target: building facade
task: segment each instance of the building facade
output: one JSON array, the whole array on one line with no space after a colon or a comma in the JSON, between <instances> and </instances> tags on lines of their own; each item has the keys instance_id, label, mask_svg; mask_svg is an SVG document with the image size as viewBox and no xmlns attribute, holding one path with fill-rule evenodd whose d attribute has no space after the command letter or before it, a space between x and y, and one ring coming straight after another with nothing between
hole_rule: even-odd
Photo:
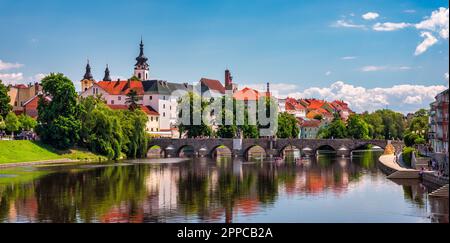
<instances>
[{"instance_id":1,"label":"building facade","mask_svg":"<svg viewBox=\"0 0 450 243\"><path fill-rule=\"evenodd\" d=\"M435 97L435 101L430 106L430 132L429 136L432 149L434 153L439 153L448 154L448 142L449 138L448 134L449 112L449 91L448 89L443 92L439 94Z\"/></svg>"}]
</instances>

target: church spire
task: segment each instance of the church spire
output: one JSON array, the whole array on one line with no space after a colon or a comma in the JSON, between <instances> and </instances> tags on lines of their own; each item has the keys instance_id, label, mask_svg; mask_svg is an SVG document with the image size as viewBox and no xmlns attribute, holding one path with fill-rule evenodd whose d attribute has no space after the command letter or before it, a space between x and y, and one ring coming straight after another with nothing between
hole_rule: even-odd
<instances>
[{"instance_id":1,"label":"church spire","mask_svg":"<svg viewBox=\"0 0 450 243\"><path fill-rule=\"evenodd\" d=\"M147 63L148 59L144 54L144 46L142 36L141 35L140 50L139 56L136 59L137 62L136 62L134 70L134 76L135 76L140 80L148 80L149 78L149 64Z\"/></svg>"},{"instance_id":2,"label":"church spire","mask_svg":"<svg viewBox=\"0 0 450 243\"><path fill-rule=\"evenodd\" d=\"M91 80L93 80L93 76L91 72L91 68L89 63L89 59L87 60L86 71L84 75L84 79Z\"/></svg>"},{"instance_id":3,"label":"church spire","mask_svg":"<svg viewBox=\"0 0 450 243\"><path fill-rule=\"evenodd\" d=\"M139 55L136 59L137 62L135 66L141 65L142 66L147 65L148 67L147 60L148 62L148 58L144 55L144 46L143 41L141 36L140 48L140 52Z\"/></svg>"},{"instance_id":4,"label":"church spire","mask_svg":"<svg viewBox=\"0 0 450 243\"><path fill-rule=\"evenodd\" d=\"M110 73L109 68L107 63L105 71L105 75L103 79L103 81L112 81L111 76L110 78Z\"/></svg>"}]
</instances>

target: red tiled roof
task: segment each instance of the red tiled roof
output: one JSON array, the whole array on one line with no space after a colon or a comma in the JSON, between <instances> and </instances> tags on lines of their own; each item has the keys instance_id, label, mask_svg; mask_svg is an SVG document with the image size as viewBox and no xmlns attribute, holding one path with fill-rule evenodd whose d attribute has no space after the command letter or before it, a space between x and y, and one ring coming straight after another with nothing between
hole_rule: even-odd
<instances>
[{"instance_id":1,"label":"red tiled roof","mask_svg":"<svg viewBox=\"0 0 450 243\"><path fill-rule=\"evenodd\" d=\"M292 98L287 98L286 101L285 106L286 110L304 110L307 109L296 100Z\"/></svg>"},{"instance_id":2,"label":"red tiled roof","mask_svg":"<svg viewBox=\"0 0 450 243\"><path fill-rule=\"evenodd\" d=\"M260 97L265 97L267 96L267 92L260 92L254 89L246 87L247 88L241 89L243 90L238 91L234 94L234 98L237 100L251 100L255 101L259 100Z\"/></svg>"},{"instance_id":3,"label":"red tiled roof","mask_svg":"<svg viewBox=\"0 0 450 243\"><path fill-rule=\"evenodd\" d=\"M203 84L209 88L209 89L218 91L223 94L225 93L225 88L219 80L207 79L208 78L203 78L199 81Z\"/></svg>"},{"instance_id":4,"label":"red tiled roof","mask_svg":"<svg viewBox=\"0 0 450 243\"><path fill-rule=\"evenodd\" d=\"M325 101L321 100L316 100L312 99L314 100L309 100L309 104L310 103L308 107L308 109L317 109L322 107L325 103Z\"/></svg>"},{"instance_id":5,"label":"red tiled roof","mask_svg":"<svg viewBox=\"0 0 450 243\"><path fill-rule=\"evenodd\" d=\"M121 81L100 81L96 83L96 84L108 93L112 95L124 95L128 94L131 90L135 90L138 94L139 95L143 95L144 93L144 89L141 81L131 81L123 80Z\"/></svg>"},{"instance_id":6,"label":"red tiled roof","mask_svg":"<svg viewBox=\"0 0 450 243\"><path fill-rule=\"evenodd\" d=\"M152 108L153 107L148 106L144 106L140 105L139 108L144 112L149 115L158 116L159 116L159 113ZM130 108L126 105L112 105L108 104L108 107L114 110L127 110Z\"/></svg>"},{"instance_id":7,"label":"red tiled roof","mask_svg":"<svg viewBox=\"0 0 450 243\"><path fill-rule=\"evenodd\" d=\"M23 84L19 84L12 86L19 89L24 88L28 88L28 86Z\"/></svg>"},{"instance_id":8,"label":"red tiled roof","mask_svg":"<svg viewBox=\"0 0 450 243\"><path fill-rule=\"evenodd\" d=\"M304 127L319 127L321 122L318 120L304 120L301 126Z\"/></svg>"},{"instance_id":9,"label":"red tiled roof","mask_svg":"<svg viewBox=\"0 0 450 243\"><path fill-rule=\"evenodd\" d=\"M323 115L331 115L331 114L328 110L321 108L319 108L315 110L317 112Z\"/></svg>"}]
</instances>

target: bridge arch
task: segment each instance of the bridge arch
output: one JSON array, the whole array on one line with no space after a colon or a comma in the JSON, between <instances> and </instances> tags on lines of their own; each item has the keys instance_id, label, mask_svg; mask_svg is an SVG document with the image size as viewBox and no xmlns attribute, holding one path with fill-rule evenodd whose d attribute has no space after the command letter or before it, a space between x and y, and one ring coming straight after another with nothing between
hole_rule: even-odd
<instances>
[{"instance_id":1,"label":"bridge arch","mask_svg":"<svg viewBox=\"0 0 450 243\"><path fill-rule=\"evenodd\" d=\"M191 157L195 157L197 152L194 146L189 144L187 144L180 146L177 150L177 151L176 155L181 158Z\"/></svg>"},{"instance_id":2,"label":"bridge arch","mask_svg":"<svg viewBox=\"0 0 450 243\"><path fill-rule=\"evenodd\" d=\"M209 151L208 155L213 158L216 158L220 155L227 156L232 156L232 149L227 146L228 145L222 144L221 145L217 145L213 147Z\"/></svg>"},{"instance_id":3,"label":"bridge arch","mask_svg":"<svg viewBox=\"0 0 450 243\"><path fill-rule=\"evenodd\" d=\"M267 157L267 152L265 148L257 144L255 144L246 148L246 149L244 152L244 156L247 161L251 160L252 158L253 157L258 160L262 160Z\"/></svg>"},{"instance_id":4,"label":"bridge arch","mask_svg":"<svg viewBox=\"0 0 450 243\"><path fill-rule=\"evenodd\" d=\"M327 153L337 153L338 151L338 149L331 145L327 144L322 144L315 148L315 150L314 150L316 155L320 154L320 151L330 151Z\"/></svg>"}]
</instances>

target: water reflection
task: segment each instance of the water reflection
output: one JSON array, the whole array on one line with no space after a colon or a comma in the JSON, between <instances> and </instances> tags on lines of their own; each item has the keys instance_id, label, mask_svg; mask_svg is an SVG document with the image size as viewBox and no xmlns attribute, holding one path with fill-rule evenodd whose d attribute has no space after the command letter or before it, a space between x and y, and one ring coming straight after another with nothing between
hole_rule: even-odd
<instances>
[{"instance_id":1,"label":"water reflection","mask_svg":"<svg viewBox=\"0 0 450 243\"><path fill-rule=\"evenodd\" d=\"M430 190L417 181L390 181L377 169L376 160L380 153L368 151L354 154L352 159L337 158L331 155L321 155L316 159L299 161L287 159L285 163L247 162L225 158L214 160L204 158L181 163L157 164L124 164L98 167L94 166L68 166L35 168L32 173L45 171L27 181L10 182L0 181L0 222L448 222L448 200L429 200L427 194ZM10 169L9 174L21 174Z\"/></svg>"}]
</instances>

